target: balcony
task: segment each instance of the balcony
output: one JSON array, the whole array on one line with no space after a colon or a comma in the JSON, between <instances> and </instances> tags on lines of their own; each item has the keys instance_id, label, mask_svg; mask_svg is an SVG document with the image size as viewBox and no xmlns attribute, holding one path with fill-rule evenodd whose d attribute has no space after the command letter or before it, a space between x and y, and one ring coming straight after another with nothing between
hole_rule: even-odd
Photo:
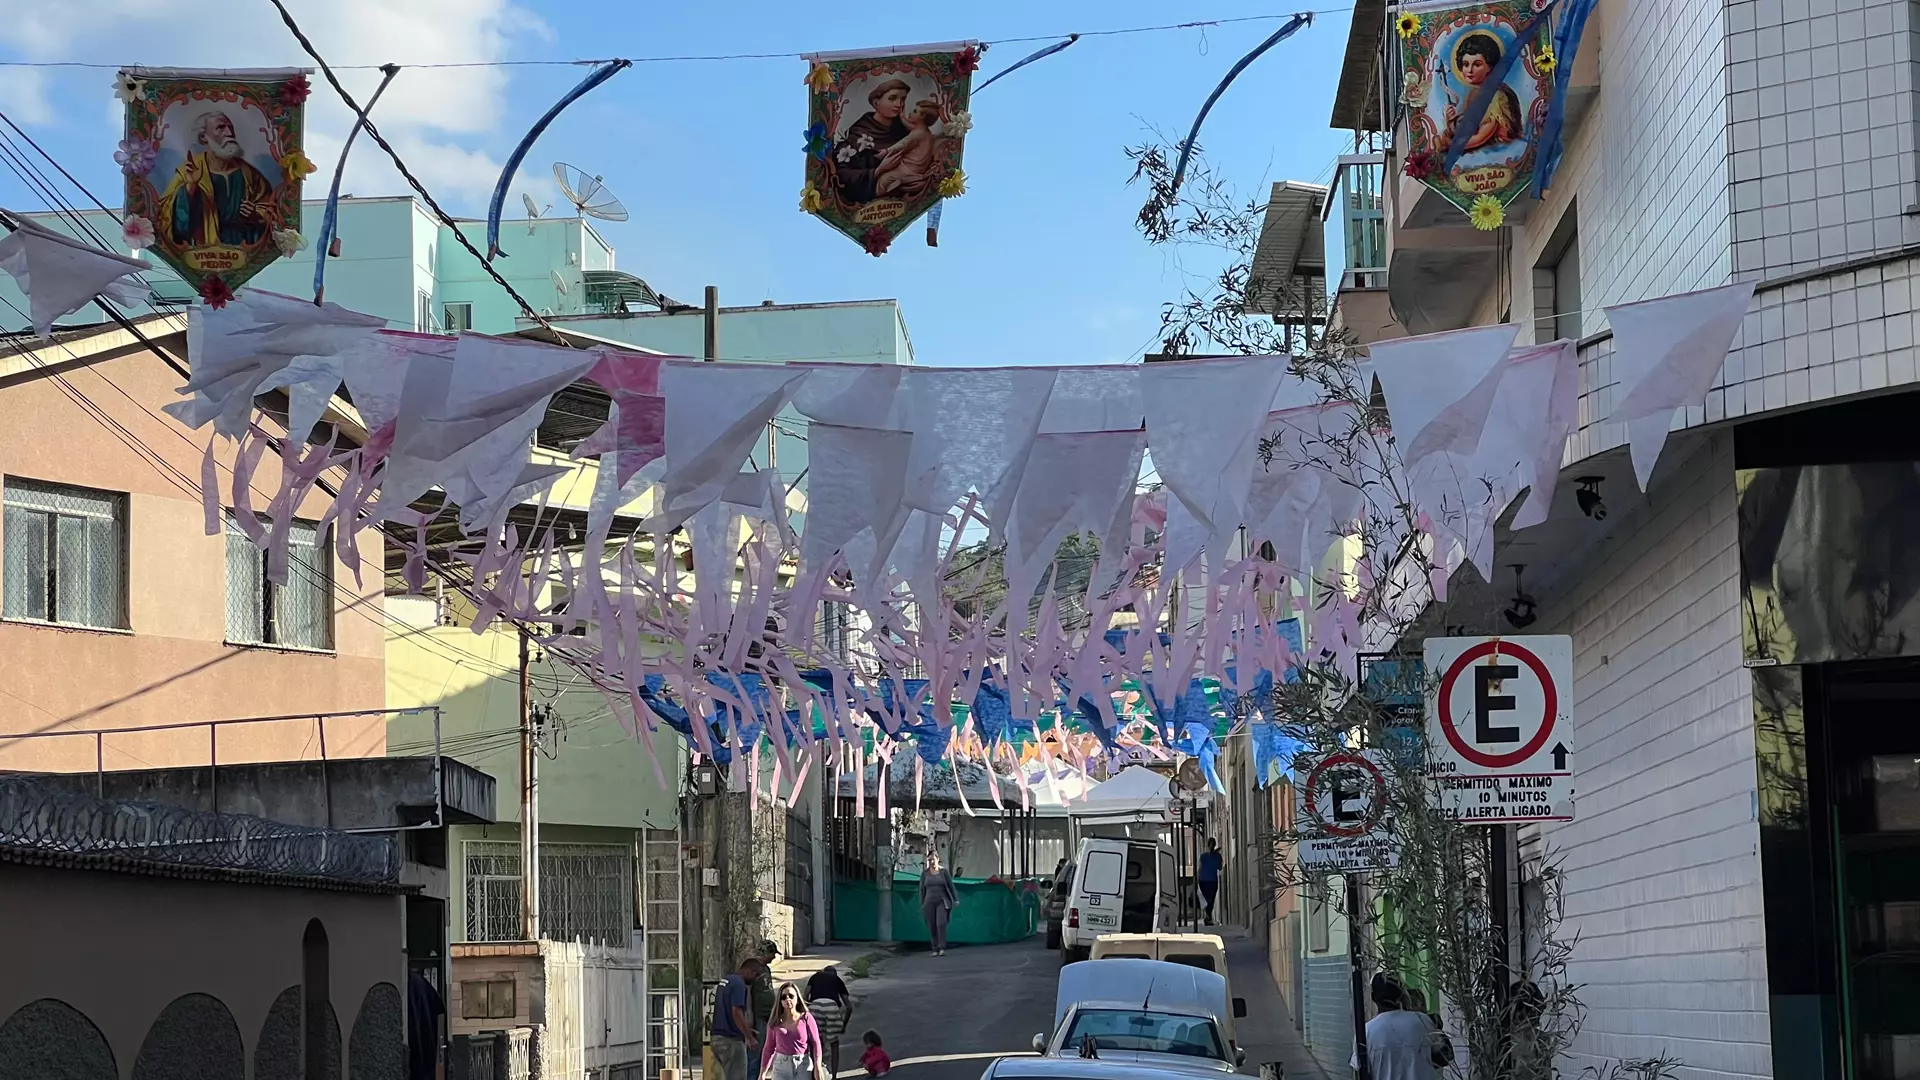
<instances>
[{"instance_id":1,"label":"balcony","mask_svg":"<svg viewBox=\"0 0 1920 1080\"><path fill-rule=\"evenodd\" d=\"M1268 314L1291 338L1296 332L1309 344L1324 325L1328 316L1327 273L1322 235L1323 206L1327 197L1326 187L1295 181L1275 182L1264 215L1247 285L1244 308L1247 314Z\"/></svg>"},{"instance_id":2,"label":"balcony","mask_svg":"<svg viewBox=\"0 0 1920 1080\"><path fill-rule=\"evenodd\" d=\"M1330 191L1321 211L1329 281L1334 291L1330 323L1353 334L1361 344L1407 335L1388 306L1387 231L1382 186L1386 157L1382 152L1344 155L1339 159Z\"/></svg>"}]
</instances>

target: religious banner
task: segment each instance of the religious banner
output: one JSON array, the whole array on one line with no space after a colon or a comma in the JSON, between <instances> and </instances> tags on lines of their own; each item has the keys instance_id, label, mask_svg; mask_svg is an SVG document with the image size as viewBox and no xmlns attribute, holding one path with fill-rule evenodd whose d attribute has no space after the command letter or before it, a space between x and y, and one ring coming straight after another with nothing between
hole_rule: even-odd
<instances>
[{"instance_id":1,"label":"religious banner","mask_svg":"<svg viewBox=\"0 0 1920 1080\"><path fill-rule=\"evenodd\" d=\"M124 234L130 248L147 248L196 288L208 305L219 308L233 297L233 290L276 259L306 246L300 234L302 181L314 168L303 153L304 104L311 90L304 70L191 71L132 68L119 72L115 93L126 106L125 136L115 157L126 178Z\"/></svg>"},{"instance_id":2,"label":"religious banner","mask_svg":"<svg viewBox=\"0 0 1920 1080\"><path fill-rule=\"evenodd\" d=\"M800 206L859 243L873 256L883 255L892 241L942 199L965 193L965 178L961 168L964 138L972 123L968 110L971 80L982 50L973 42L810 55L806 177Z\"/></svg>"},{"instance_id":3,"label":"religious banner","mask_svg":"<svg viewBox=\"0 0 1920 1080\"><path fill-rule=\"evenodd\" d=\"M1535 5L1524 0L1501 0L1476 5L1403 8L1394 22L1402 44L1404 78L1403 101L1410 109L1411 144L1404 163L1404 174L1431 187L1468 215L1474 227L1492 231L1505 223L1505 207L1529 188L1535 172L1538 138L1549 107L1554 59ZM1459 142L1457 161L1448 167L1448 152L1470 117L1474 98L1491 81L1493 88L1480 118Z\"/></svg>"}]
</instances>

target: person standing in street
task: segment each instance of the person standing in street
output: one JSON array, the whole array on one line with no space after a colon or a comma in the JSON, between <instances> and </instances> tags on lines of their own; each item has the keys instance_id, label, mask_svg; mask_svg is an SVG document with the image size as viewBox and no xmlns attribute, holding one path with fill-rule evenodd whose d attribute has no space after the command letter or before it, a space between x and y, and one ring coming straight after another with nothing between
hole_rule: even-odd
<instances>
[{"instance_id":1,"label":"person standing in street","mask_svg":"<svg viewBox=\"0 0 1920 1080\"><path fill-rule=\"evenodd\" d=\"M1213 925L1223 859L1219 852L1217 839L1209 837L1208 850L1199 856L1198 869L1198 884L1202 899L1206 925Z\"/></svg>"},{"instance_id":2,"label":"person standing in street","mask_svg":"<svg viewBox=\"0 0 1920 1080\"><path fill-rule=\"evenodd\" d=\"M814 974L808 981L806 995L808 1008L815 1020L825 1051L827 1069L830 1075L837 1076L840 1070L840 1043L853 1012L853 1005L849 989L834 967L830 964Z\"/></svg>"},{"instance_id":3,"label":"person standing in street","mask_svg":"<svg viewBox=\"0 0 1920 1080\"><path fill-rule=\"evenodd\" d=\"M778 988L776 1002L762 1052L758 1080L827 1080L822 1042L814 1017L810 1013L798 985L788 982Z\"/></svg>"},{"instance_id":4,"label":"person standing in street","mask_svg":"<svg viewBox=\"0 0 1920 1080\"><path fill-rule=\"evenodd\" d=\"M1406 991L1397 978L1379 972L1373 978L1369 992L1378 1012L1365 1027L1370 1080L1435 1080L1436 1075L1432 1061L1435 1048L1434 1031L1430 1018L1423 1013L1406 1009ZM1351 1060L1351 1067L1357 1071L1360 1066L1357 1049Z\"/></svg>"},{"instance_id":5,"label":"person standing in street","mask_svg":"<svg viewBox=\"0 0 1920 1080\"><path fill-rule=\"evenodd\" d=\"M946 950L948 924L952 910L957 902L957 893L951 877L943 868L937 854L929 853L919 884L919 898L922 913L930 932L932 955L943 956Z\"/></svg>"},{"instance_id":6,"label":"person standing in street","mask_svg":"<svg viewBox=\"0 0 1920 1080\"><path fill-rule=\"evenodd\" d=\"M772 965L780 956L778 945L770 939L762 939L755 956L761 961L760 976L751 982L749 989L753 1030L763 1040L775 1005L776 990Z\"/></svg>"},{"instance_id":7,"label":"person standing in street","mask_svg":"<svg viewBox=\"0 0 1920 1080\"><path fill-rule=\"evenodd\" d=\"M718 1080L749 1080L749 1054L760 1046L752 1022L749 987L764 972L765 964L756 955L742 959L736 972L725 977L717 988L710 1030L710 1044L721 1075Z\"/></svg>"}]
</instances>

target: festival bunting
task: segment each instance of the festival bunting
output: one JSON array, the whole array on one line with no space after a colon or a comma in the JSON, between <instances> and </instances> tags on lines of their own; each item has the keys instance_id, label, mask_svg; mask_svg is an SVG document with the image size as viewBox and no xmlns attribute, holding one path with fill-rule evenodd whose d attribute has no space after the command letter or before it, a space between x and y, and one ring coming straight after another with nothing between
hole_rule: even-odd
<instances>
[{"instance_id":1,"label":"festival bunting","mask_svg":"<svg viewBox=\"0 0 1920 1080\"><path fill-rule=\"evenodd\" d=\"M1403 102L1409 107L1411 139L1403 170L1408 177L1423 182L1468 215L1475 227L1489 231L1505 224L1505 207L1530 188L1537 160L1537 141L1551 98L1552 51L1543 47L1533 6L1523 0L1501 0L1495 3L1403 10L1394 21L1401 41L1404 71ZM1491 80L1495 81L1483 115L1463 141L1457 160L1447 166L1449 148L1471 110L1471 102Z\"/></svg>"},{"instance_id":2,"label":"festival bunting","mask_svg":"<svg viewBox=\"0 0 1920 1080\"><path fill-rule=\"evenodd\" d=\"M116 94L125 105L125 136L115 157L126 178L124 238L132 249L147 248L191 284L211 307L223 307L238 286L281 256L293 254L306 245L300 233L302 180L315 169L303 152L304 104L310 91L306 71L204 71L127 68L116 77Z\"/></svg>"},{"instance_id":3,"label":"festival bunting","mask_svg":"<svg viewBox=\"0 0 1920 1080\"><path fill-rule=\"evenodd\" d=\"M964 193L965 177L961 169L964 138L971 125L969 106L971 79L982 49L974 42L810 55L808 127L804 133L807 161L800 207L861 244L870 255L881 256L898 236L942 199Z\"/></svg>"}]
</instances>

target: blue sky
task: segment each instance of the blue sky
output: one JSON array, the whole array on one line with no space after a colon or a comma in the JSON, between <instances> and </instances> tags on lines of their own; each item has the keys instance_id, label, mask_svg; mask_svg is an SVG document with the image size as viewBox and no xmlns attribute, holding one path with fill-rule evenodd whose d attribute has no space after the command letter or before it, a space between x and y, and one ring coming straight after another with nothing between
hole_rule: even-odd
<instances>
[{"instance_id":1,"label":"blue sky","mask_svg":"<svg viewBox=\"0 0 1920 1080\"><path fill-rule=\"evenodd\" d=\"M1178 294L1184 275L1210 276L1217 264L1203 252L1154 250L1132 228L1145 191L1125 186L1131 168L1122 150L1161 131L1177 139L1224 71L1281 23L1277 20L1089 39L1009 77L976 98L966 152L969 194L948 204L937 250L913 227L879 260L796 208L803 170L804 62L790 59L635 64L564 114L529 154L521 186L543 204L558 201L547 167L563 159L599 172L633 212L629 222L599 226L618 251L618 266L685 300L715 283L725 304L899 298L922 364L1090 363L1129 360L1154 343L1159 303ZM331 63L364 64L798 52L968 39L984 40L1278 13L1278 7L1235 0L1168 6L1135 1L869 6L743 2L674 5L490 0L311 0L292 9ZM450 211L480 215L503 160L531 122L585 73L580 67L530 66L402 72L373 116ZM266 0L238 0L223 9L220 33L153 0L64 0L0 22L0 59L220 67L296 66L305 60ZM1200 139L1211 161L1250 198L1278 179L1326 180L1342 138L1326 125L1349 16L1331 11L1251 66L1215 108ZM118 114L109 69L0 67L0 107L110 206L117 203ZM328 171L348 116L318 84L309 118L311 156ZM361 195L404 194L404 184L365 141L350 161L346 189ZM0 169L0 206L31 212L45 204L8 170ZM987 54L980 79L1037 49L1041 43L1002 43ZM378 74L348 72L349 88L364 96Z\"/></svg>"}]
</instances>

